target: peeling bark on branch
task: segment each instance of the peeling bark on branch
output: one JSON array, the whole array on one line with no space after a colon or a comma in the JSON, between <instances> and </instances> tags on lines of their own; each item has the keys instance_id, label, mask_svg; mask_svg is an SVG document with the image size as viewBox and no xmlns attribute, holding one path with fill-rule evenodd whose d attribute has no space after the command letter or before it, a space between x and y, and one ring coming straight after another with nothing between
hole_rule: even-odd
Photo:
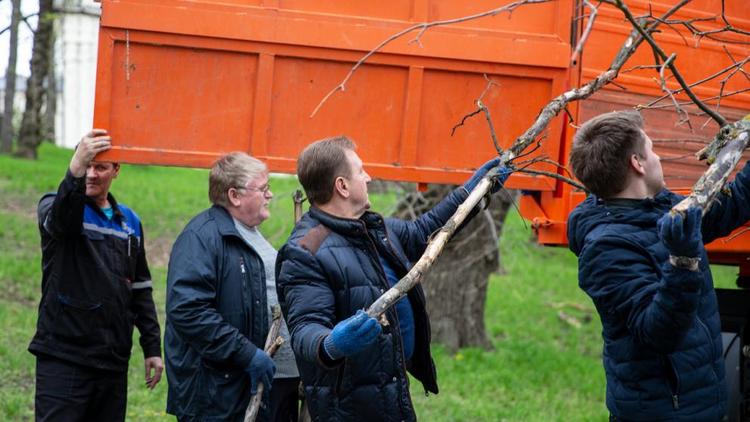
<instances>
[{"instance_id":1,"label":"peeling bark on branch","mask_svg":"<svg viewBox=\"0 0 750 422\"><path fill-rule=\"evenodd\" d=\"M704 212L708 210L712 204L714 199L723 188L729 176L741 158L750 138L750 114L741 120L722 128L710 145L698 153L700 158L706 158L711 165L704 175L696 182L690 195L674 207L671 212L684 214L688 208L696 206L702 208Z\"/></svg>"}]
</instances>

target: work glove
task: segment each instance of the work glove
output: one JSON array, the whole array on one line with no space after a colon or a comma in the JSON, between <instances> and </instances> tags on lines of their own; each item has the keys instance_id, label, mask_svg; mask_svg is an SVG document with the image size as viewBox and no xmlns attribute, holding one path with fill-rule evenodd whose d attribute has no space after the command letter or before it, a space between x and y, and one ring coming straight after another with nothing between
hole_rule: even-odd
<instances>
[{"instance_id":1,"label":"work glove","mask_svg":"<svg viewBox=\"0 0 750 422\"><path fill-rule=\"evenodd\" d=\"M684 257L695 258L700 257L702 244L703 245L701 227L702 211L700 207L691 207L686 211L685 218L679 213L673 215L669 212L662 216L657 223L657 227L660 239L666 247L671 255L677 257Z\"/></svg>"},{"instance_id":2,"label":"work glove","mask_svg":"<svg viewBox=\"0 0 750 422\"><path fill-rule=\"evenodd\" d=\"M488 161L479 168L475 172L463 185L464 189L469 193L473 190L490 169L499 165L501 159L495 158ZM500 190L512 171L508 168L504 166L498 170L499 172L491 189L491 193L495 193Z\"/></svg>"},{"instance_id":3,"label":"work glove","mask_svg":"<svg viewBox=\"0 0 750 422\"><path fill-rule=\"evenodd\" d=\"M367 315L363 310L358 310L355 315L338 323L331 332L325 339L323 343L324 350L331 359L335 360L355 355L374 343L382 329L376 319Z\"/></svg>"},{"instance_id":4,"label":"work glove","mask_svg":"<svg viewBox=\"0 0 750 422\"><path fill-rule=\"evenodd\" d=\"M249 376L251 380L251 394L256 394L259 383L263 383L265 393L269 392L271 388L274 374L276 370L275 364L268 354L263 351L262 349L258 348L252 358L249 365L246 369L246 372Z\"/></svg>"}]
</instances>

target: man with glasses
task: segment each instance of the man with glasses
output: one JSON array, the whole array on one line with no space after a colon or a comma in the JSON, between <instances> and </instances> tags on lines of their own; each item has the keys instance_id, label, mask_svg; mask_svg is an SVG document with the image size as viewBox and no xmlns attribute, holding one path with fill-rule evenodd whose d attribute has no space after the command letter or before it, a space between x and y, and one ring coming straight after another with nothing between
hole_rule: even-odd
<instances>
[{"instance_id":1,"label":"man with glasses","mask_svg":"<svg viewBox=\"0 0 750 422\"><path fill-rule=\"evenodd\" d=\"M167 411L181 420L208 420L241 421L250 399L262 382L269 394L264 394L264 407L258 420L275 421L297 421L299 375L290 345L288 329L282 324L281 334L285 341L273 360L263 350L271 319L270 307L277 304L274 268L276 251L258 230L258 226L269 217L269 204L272 196L267 168L262 162L244 153L235 152L220 158L211 169L209 177L209 198L213 206L194 217L178 237L173 247L169 264L167 286L167 322L165 334L165 351L168 385Z\"/></svg>"}]
</instances>

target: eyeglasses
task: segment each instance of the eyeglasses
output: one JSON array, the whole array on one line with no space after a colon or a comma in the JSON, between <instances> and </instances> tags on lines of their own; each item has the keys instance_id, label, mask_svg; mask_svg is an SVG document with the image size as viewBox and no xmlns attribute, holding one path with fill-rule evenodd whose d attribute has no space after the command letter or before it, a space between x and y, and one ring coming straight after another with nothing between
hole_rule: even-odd
<instances>
[{"instance_id":1,"label":"eyeglasses","mask_svg":"<svg viewBox=\"0 0 750 422\"><path fill-rule=\"evenodd\" d=\"M233 187L237 190L243 190L256 191L260 192L265 195L266 194L271 191L271 187L270 183L266 183L266 184L260 187L255 187L237 186Z\"/></svg>"}]
</instances>

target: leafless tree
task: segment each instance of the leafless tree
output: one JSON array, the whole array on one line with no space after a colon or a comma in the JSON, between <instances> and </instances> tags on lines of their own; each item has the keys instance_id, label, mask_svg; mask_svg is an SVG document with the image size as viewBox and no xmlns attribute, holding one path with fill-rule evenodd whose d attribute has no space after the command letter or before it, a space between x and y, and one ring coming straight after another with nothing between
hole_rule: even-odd
<instances>
[{"instance_id":1,"label":"leafless tree","mask_svg":"<svg viewBox=\"0 0 750 422\"><path fill-rule=\"evenodd\" d=\"M52 49L54 18L52 0L40 0L38 25L34 33L34 39L31 62L31 74L28 80L26 95L26 102L19 133L17 147L15 155L25 158L36 159L38 147L43 140L43 117L42 110L46 95L44 84L49 72L50 49Z\"/></svg>"},{"instance_id":2,"label":"leafless tree","mask_svg":"<svg viewBox=\"0 0 750 422\"><path fill-rule=\"evenodd\" d=\"M18 30L21 17L20 4L20 0L11 0L11 21L8 29L10 33L9 48L9 55L5 78L5 89L4 108L0 130L0 152L5 153L10 153L12 149L14 100L16 92L16 72L18 45Z\"/></svg>"}]
</instances>

